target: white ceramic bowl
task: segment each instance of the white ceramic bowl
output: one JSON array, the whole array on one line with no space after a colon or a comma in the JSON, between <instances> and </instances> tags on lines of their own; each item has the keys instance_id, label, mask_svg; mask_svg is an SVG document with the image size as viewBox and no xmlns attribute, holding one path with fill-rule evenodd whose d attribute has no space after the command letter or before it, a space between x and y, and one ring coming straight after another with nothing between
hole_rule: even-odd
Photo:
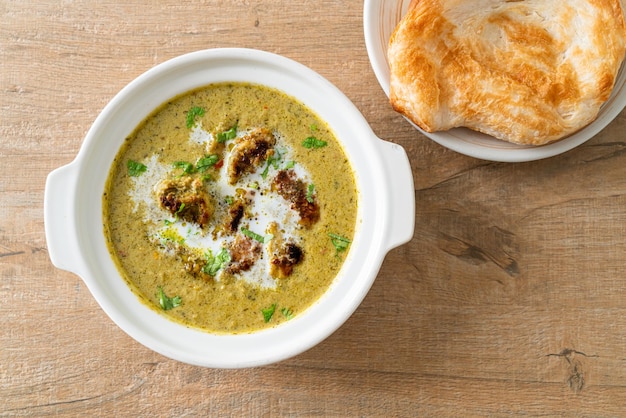
<instances>
[{"instance_id":1,"label":"white ceramic bowl","mask_svg":"<svg viewBox=\"0 0 626 418\"><path fill-rule=\"evenodd\" d=\"M245 49L213 49L184 55L161 64L141 75L117 94L96 119L73 162L50 173L46 182L44 205L46 235L50 257L55 266L79 275L103 309L118 326L139 342L161 354L186 363L217 368L233 368L257 366L279 361L303 352L326 338L347 320L363 299L374 281L384 257L389 250L411 239L414 227L414 191L411 169L405 152L400 146L378 139L356 107L335 87L315 72L289 59L262 51ZM344 147L355 170L359 196L356 234L343 267L329 290L307 311L284 324L271 329L245 335L216 335L182 326L153 311L138 300L122 279L108 253L102 228L102 195L110 166L124 139L152 110L174 96L211 83L224 81L245 81L274 87L296 97L326 120Z\"/></svg>"},{"instance_id":2,"label":"white ceramic bowl","mask_svg":"<svg viewBox=\"0 0 626 418\"><path fill-rule=\"evenodd\" d=\"M602 107L596 120L581 130L561 140L542 146L525 146L508 143L480 133L464 128L458 128L443 132L429 133L424 131L410 121L409 122L424 135L443 146L460 153L480 159L505 162L519 162L537 160L557 155L572 149L590 139L607 126L623 109L626 104L626 72L623 64L610 99ZM365 42L372 68L384 92L389 96L389 83L390 73L386 53L389 39L396 26L407 11L411 0L364 0L364 28Z\"/></svg>"}]
</instances>

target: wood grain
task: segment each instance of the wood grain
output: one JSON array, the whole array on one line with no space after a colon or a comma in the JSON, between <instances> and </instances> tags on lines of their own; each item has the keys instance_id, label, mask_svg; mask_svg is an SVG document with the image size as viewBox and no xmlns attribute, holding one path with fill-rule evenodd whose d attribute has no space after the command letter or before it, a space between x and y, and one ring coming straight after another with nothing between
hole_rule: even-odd
<instances>
[{"instance_id":1,"label":"wood grain","mask_svg":"<svg viewBox=\"0 0 626 418\"><path fill-rule=\"evenodd\" d=\"M0 317L0 416L505 416L623 416L626 406L626 139L626 111L590 142L560 156L535 162L512 164L487 162L459 155L424 138L391 110L371 70L363 40L362 1L207 0L203 1L0 1ZM43 196L47 173L73 160L89 127L101 109L127 83L152 66L180 54L204 48L237 46L262 49L286 55L316 70L340 88L363 113L379 137L403 145L410 157L415 180L416 228L412 242L390 252L369 295L348 322L324 342L301 355L272 366L242 370L210 370L178 363L144 348L121 331L98 306L80 278L51 266L44 237Z\"/></svg>"}]
</instances>

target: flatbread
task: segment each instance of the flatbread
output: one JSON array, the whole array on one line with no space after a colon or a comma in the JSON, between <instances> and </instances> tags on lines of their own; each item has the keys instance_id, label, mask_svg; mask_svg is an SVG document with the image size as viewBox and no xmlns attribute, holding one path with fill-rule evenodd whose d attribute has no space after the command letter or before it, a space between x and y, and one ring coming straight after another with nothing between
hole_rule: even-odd
<instances>
[{"instance_id":1,"label":"flatbread","mask_svg":"<svg viewBox=\"0 0 626 418\"><path fill-rule=\"evenodd\" d=\"M595 119L602 104L609 98L626 51L626 28L620 0L414 0L405 16L395 30L389 42L388 57L391 72L390 85L390 99L392 107L429 133L463 126L512 143L540 145L562 138L579 130Z\"/></svg>"}]
</instances>

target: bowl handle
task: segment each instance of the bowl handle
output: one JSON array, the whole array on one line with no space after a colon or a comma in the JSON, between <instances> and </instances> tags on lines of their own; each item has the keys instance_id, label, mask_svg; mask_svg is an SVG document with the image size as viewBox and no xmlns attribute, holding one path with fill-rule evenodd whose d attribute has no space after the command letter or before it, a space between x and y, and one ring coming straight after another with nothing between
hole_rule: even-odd
<instances>
[{"instance_id":1,"label":"bowl handle","mask_svg":"<svg viewBox=\"0 0 626 418\"><path fill-rule=\"evenodd\" d=\"M404 148L399 145L382 140L378 141L381 156L383 159L383 163L387 178L386 184L388 185L387 196L388 197L390 214L389 220L390 224L387 235L387 249L388 251L411 240L414 234L415 220L415 194L412 171L408 157Z\"/></svg>"},{"instance_id":2,"label":"bowl handle","mask_svg":"<svg viewBox=\"0 0 626 418\"><path fill-rule=\"evenodd\" d=\"M45 232L49 256L55 267L80 275L81 254L78 243L75 222L75 199L77 176L78 178L76 163L72 163L52 171L47 177L44 196L44 214Z\"/></svg>"}]
</instances>

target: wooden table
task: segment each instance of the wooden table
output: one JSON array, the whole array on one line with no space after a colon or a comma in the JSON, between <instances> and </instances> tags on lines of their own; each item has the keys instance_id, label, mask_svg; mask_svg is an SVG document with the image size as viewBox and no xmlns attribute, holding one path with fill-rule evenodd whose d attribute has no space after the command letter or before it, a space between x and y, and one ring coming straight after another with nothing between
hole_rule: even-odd
<instances>
[{"instance_id":1,"label":"wooden table","mask_svg":"<svg viewBox=\"0 0 626 418\"><path fill-rule=\"evenodd\" d=\"M482 161L454 153L423 137L391 109L370 67L363 39L362 1L134 0L0 1L0 329L0 416L483 416L487 415L618 416L626 413L626 111L596 137L573 151L546 160L514 164ZM379 137L403 145L410 156L415 180L416 224L414 240L389 254L369 295L348 322L323 343L294 358L271 366L238 370L211 370L182 364L150 351L126 335L102 311L78 276L55 269L49 260L44 233L43 206L44 183L48 172L73 160L90 125L107 102L127 83L154 65L185 52L214 47L251 47L282 54L313 68L339 87L357 105Z\"/></svg>"}]
</instances>

